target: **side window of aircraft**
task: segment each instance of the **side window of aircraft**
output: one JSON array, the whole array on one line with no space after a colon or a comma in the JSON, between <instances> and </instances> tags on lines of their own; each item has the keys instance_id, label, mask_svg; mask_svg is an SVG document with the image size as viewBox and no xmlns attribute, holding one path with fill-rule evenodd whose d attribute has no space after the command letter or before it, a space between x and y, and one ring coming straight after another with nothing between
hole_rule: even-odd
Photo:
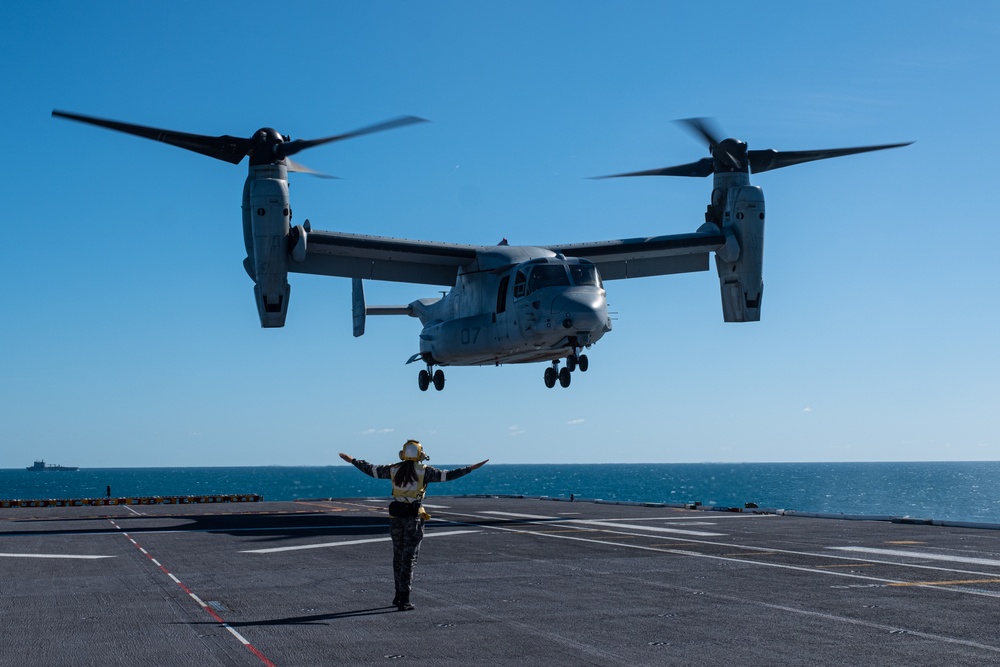
<instances>
[{"instance_id":1,"label":"side window of aircraft","mask_svg":"<svg viewBox=\"0 0 1000 667\"><path fill-rule=\"evenodd\" d=\"M499 314L505 312L506 308L507 292L510 280L510 276L508 275L502 278L499 286L497 298L496 313Z\"/></svg>"},{"instance_id":2,"label":"side window of aircraft","mask_svg":"<svg viewBox=\"0 0 1000 667\"><path fill-rule=\"evenodd\" d=\"M516 275L514 287L514 295L515 299L525 296L526 290L526 277L524 273L519 270Z\"/></svg>"},{"instance_id":3,"label":"side window of aircraft","mask_svg":"<svg viewBox=\"0 0 1000 667\"><path fill-rule=\"evenodd\" d=\"M573 284L581 286L597 286L603 288L596 266L587 264L570 265L570 272Z\"/></svg>"},{"instance_id":4,"label":"side window of aircraft","mask_svg":"<svg viewBox=\"0 0 1000 667\"><path fill-rule=\"evenodd\" d=\"M556 286L569 286L569 280L564 265L560 264L541 264L533 267L531 273L528 283L527 293L530 294L539 289Z\"/></svg>"}]
</instances>

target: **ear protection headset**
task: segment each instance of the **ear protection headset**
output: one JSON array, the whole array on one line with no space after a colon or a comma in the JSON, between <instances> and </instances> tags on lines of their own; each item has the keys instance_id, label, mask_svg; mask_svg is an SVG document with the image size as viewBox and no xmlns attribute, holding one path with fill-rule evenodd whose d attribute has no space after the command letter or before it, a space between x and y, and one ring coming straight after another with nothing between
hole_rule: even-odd
<instances>
[{"instance_id":1,"label":"ear protection headset","mask_svg":"<svg viewBox=\"0 0 1000 667\"><path fill-rule=\"evenodd\" d=\"M399 459L406 461L412 461L419 462L425 460L429 460L430 457L424 453L420 442L412 439L410 439L404 444L403 448L399 453Z\"/></svg>"}]
</instances>

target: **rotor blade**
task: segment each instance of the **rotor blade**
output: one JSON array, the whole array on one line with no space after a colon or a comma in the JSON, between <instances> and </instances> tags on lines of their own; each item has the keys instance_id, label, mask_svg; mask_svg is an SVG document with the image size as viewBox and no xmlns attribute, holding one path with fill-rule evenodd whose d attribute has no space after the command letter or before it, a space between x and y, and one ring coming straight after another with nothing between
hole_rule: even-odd
<instances>
[{"instance_id":1,"label":"rotor blade","mask_svg":"<svg viewBox=\"0 0 1000 667\"><path fill-rule=\"evenodd\" d=\"M329 179L337 179L338 177L317 171L294 161L289 158L285 158L286 167L288 172L306 173L320 178Z\"/></svg>"},{"instance_id":2,"label":"rotor blade","mask_svg":"<svg viewBox=\"0 0 1000 667\"><path fill-rule=\"evenodd\" d=\"M720 144L724 137L718 126L709 118L698 117L696 118L682 119L675 121L684 127L688 132L705 141L708 145L710 149Z\"/></svg>"},{"instance_id":3,"label":"rotor blade","mask_svg":"<svg viewBox=\"0 0 1000 667\"><path fill-rule=\"evenodd\" d=\"M861 153L907 146L914 142L836 149L825 149L806 151L788 151L780 152L772 149L748 151L751 171L757 173L785 167L807 162Z\"/></svg>"},{"instance_id":4,"label":"rotor blade","mask_svg":"<svg viewBox=\"0 0 1000 667\"><path fill-rule=\"evenodd\" d=\"M425 119L413 116L403 116L391 120L364 127L347 133L314 140L298 140L281 144L278 149L281 157L286 157L315 146L364 135L416 123L429 122Z\"/></svg>"},{"instance_id":5,"label":"rotor blade","mask_svg":"<svg viewBox=\"0 0 1000 667\"><path fill-rule=\"evenodd\" d=\"M664 168L596 177L594 179L600 179L624 177L639 176L671 176L704 177L713 173L714 169L714 162L713 158L704 158L696 162Z\"/></svg>"},{"instance_id":6,"label":"rotor blade","mask_svg":"<svg viewBox=\"0 0 1000 667\"><path fill-rule=\"evenodd\" d=\"M51 116L64 118L102 127L162 142L237 165L248 153L252 140L225 135L214 137L173 131L120 122L54 110Z\"/></svg>"}]
</instances>

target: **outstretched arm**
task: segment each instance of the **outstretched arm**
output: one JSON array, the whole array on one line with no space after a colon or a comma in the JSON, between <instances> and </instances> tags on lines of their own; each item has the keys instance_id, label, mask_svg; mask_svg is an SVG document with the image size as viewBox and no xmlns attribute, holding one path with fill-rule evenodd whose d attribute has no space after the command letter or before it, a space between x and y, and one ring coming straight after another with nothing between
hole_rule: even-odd
<instances>
[{"instance_id":1,"label":"outstretched arm","mask_svg":"<svg viewBox=\"0 0 1000 667\"><path fill-rule=\"evenodd\" d=\"M382 479L387 479L391 478L391 466L376 466L361 459L354 458L349 455L344 453L339 453L340 458L349 463L365 474L372 477Z\"/></svg>"},{"instance_id":2,"label":"outstretched arm","mask_svg":"<svg viewBox=\"0 0 1000 667\"><path fill-rule=\"evenodd\" d=\"M488 461L488 459L478 463L468 466L451 470L442 470L428 466L425 473L425 483L452 481L466 475L471 472L485 465Z\"/></svg>"}]
</instances>

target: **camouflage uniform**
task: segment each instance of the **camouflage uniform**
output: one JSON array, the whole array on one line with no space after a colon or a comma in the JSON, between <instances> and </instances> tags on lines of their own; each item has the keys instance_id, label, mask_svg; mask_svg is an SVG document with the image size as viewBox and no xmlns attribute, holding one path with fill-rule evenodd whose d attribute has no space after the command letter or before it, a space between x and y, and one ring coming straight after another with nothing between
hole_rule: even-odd
<instances>
[{"instance_id":1,"label":"camouflage uniform","mask_svg":"<svg viewBox=\"0 0 1000 667\"><path fill-rule=\"evenodd\" d=\"M424 530L424 521L420 516L409 518L402 518L390 517L390 533L393 545L393 565L395 581L395 589L397 593L409 593L411 590L413 571L417 558Z\"/></svg>"},{"instance_id":2,"label":"camouflage uniform","mask_svg":"<svg viewBox=\"0 0 1000 667\"><path fill-rule=\"evenodd\" d=\"M393 564L396 593L408 595L411 589L413 573L424 531L424 519L419 516L404 518L390 517L390 533L393 545ZM460 478L473 470L471 466L450 470L443 470L417 463L422 474L423 484L449 481ZM399 464L377 466L360 459L354 459L352 464L365 474L378 479L392 479ZM424 496L422 487L417 498L407 498L393 495L396 501L420 504Z\"/></svg>"}]
</instances>

